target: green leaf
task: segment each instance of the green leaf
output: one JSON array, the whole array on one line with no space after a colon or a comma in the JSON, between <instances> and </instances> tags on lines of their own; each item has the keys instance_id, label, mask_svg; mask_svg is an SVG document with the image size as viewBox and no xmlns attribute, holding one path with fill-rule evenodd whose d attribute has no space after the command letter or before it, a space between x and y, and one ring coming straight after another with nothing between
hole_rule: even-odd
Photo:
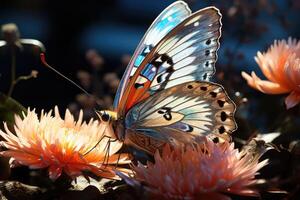
<instances>
[{"instance_id":1,"label":"green leaf","mask_svg":"<svg viewBox=\"0 0 300 200\"><path fill-rule=\"evenodd\" d=\"M0 93L0 121L5 122L7 122L9 126L12 126L14 123L14 117L17 113L17 115L21 115L23 111L25 114L27 111L21 104L12 98L5 95L6 94ZM2 126L2 122L1 124L0 126Z\"/></svg>"}]
</instances>

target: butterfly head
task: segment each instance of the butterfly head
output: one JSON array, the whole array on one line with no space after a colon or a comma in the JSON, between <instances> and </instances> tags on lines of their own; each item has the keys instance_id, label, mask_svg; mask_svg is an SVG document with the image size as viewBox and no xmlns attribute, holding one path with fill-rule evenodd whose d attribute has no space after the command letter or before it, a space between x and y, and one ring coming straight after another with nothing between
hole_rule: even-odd
<instances>
[{"instance_id":1,"label":"butterfly head","mask_svg":"<svg viewBox=\"0 0 300 200\"><path fill-rule=\"evenodd\" d=\"M111 111L107 110L103 110L96 113L98 114L100 120L101 120L102 123L110 123L117 120L117 116L116 112Z\"/></svg>"},{"instance_id":2,"label":"butterfly head","mask_svg":"<svg viewBox=\"0 0 300 200\"><path fill-rule=\"evenodd\" d=\"M107 110L103 110L98 112L97 113L102 124L103 123L110 124L114 130L116 138L121 141L125 140L124 139L124 132L123 119L117 117L117 113L112 111Z\"/></svg>"}]
</instances>

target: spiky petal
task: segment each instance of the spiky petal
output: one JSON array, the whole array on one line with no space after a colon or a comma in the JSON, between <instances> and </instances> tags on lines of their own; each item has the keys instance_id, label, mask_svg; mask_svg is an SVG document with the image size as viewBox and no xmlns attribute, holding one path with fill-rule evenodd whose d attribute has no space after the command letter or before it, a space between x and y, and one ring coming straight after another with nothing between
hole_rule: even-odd
<instances>
[{"instance_id":1,"label":"spiky petal","mask_svg":"<svg viewBox=\"0 0 300 200\"><path fill-rule=\"evenodd\" d=\"M130 177L120 174L128 184L137 187L144 185L144 188L157 198L164 199L206 199L227 200L231 198L224 194L228 193L247 196L259 196L258 192L251 186L256 182L255 175L259 169L266 165L267 161L258 162L258 159L253 159L253 155L248 155L244 153L240 153L238 149L234 149L234 144L226 142L220 144L216 144L207 139L204 143L196 145L195 148L189 147L185 150L176 147L173 151L169 146L164 147L160 155L157 151L154 157L155 163L153 164L149 162L146 166L139 164L133 167L134 175Z\"/></svg>"},{"instance_id":2,"label":"spiky petal","mask_svg":"<svg viewBox=\"0 0 300 200\"><path fill-rule=\"evenodd\" d=\"M50 179L56 179L64 172L73 178L82 174L82 171L87 170L106 178L118 178L113 171L118 161L118 165L130 163L127 154L115 154L121 147L123 143L116 141L112 142L113 133L110 127L97 121L92 119L87 123L82 121L83 114L81 110L77 123L71 113L67 109L64 119L61 118L57 107L55 107L55 113L52 117L52 111L45 113L42 111L40 119L34 110L28 109L27 114L23 114L23 117L17 116L15 118L14 134L8 128L5 122L4 126L5 132L0 130L0 135L6 140L1 143L7 150L0 152L0 156L11 157L14 164L26 165L33 169L48 168ZM127 169L117 168L123 172Z\"/></svg>"}]
</instances>

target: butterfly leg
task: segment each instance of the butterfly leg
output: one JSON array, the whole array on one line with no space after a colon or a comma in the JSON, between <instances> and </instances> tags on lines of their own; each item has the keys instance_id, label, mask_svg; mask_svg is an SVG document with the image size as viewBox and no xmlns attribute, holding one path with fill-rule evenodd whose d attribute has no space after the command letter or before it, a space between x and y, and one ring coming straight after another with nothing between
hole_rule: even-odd
<instances>
[{"instance_id":1,"label":"butterfly leg","mask_svg":"<svg viewBox=\"0 0 300 200\"><path fill-rule=\"evenodd\" d=\"M113 139L109 136L105 135L103 136L102 136L98 142L90 149L85 153L82 155L84 156L88 154L94 150L100 143L103 139L108 138L110 142L110 139ZM115 142L117 139L114 139Z\"/></svg>"},{"instance_id":2,"label":"butterfly leg","mask_svg":"<svg viewBox=\"0 0 300 200\"><path fill-rule=\"evenodd\" d=\"M117 140L118 139L113 139L110 137L106 137L108 138L108 142L106 143L107 149L105 153L105 154L102 165L105 165L105 168L107 164L108 164L110 156L110 148L111 142L116 142ZM106 150L106 147L105 148ZM120 158L120 155L119 156Z\"/></svg>"},{"instance_id":3,"label":"butterfly leg","mask_svg":"<svg viewBox=\"0 0 300 200\"><path fill-rule=\"evenodd\" d=\"M115 169L117 169L121 155L121 153L119 153L118 156L117 162L115 166Z\"/></svg>"}]
</instances>

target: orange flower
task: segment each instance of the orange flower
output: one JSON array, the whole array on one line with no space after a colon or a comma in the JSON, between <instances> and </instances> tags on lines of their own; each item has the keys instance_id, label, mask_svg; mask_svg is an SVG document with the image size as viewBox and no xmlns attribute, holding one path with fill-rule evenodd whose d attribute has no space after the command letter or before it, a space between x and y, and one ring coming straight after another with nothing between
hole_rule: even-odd
<instances>
[{"instance_id":1,"label":"orange flower","mask_svg":"<svg viewBox=\"0 0 300 200\"><path fill-rule=\"evenodd\" d=\"M128 184L137 187L143 185L156 199L198 199L221 200L226 200L231 199L224 193L228 193L247 196L259 196L258 192L249 187L256 183L254 177L258 170L267 164L267 160L258 163L258 159L254 159L253 154L240 153L237 149L234 149L234 145L227 142L220 144L216 144L207 139L201 144L196 145L195 148L188 147L184 152L181 148L176 148L172 151L169 146L164 147L161 156L157 151L154 156L155 164L148 162L146 167L139 163L138 166L133 166L134 176L130 177L126 176L121 173L118 173Z\"/></svg>"},{"instance_id":2,"label":"orange flower","mask_svg":"<svg viewBox=\"0 0 300 200\"><path fill-rule=\"evenodd\" d=\"M270 47L266 53L258 52L255 59L262 71L268 80L262 80L256 76L254 72L251 73L251 76L244 72L242 72L242 75L247 81L250 86L264 93L269 94L277 94L290 93L288 97L284 100L287 108L288 109L297 105L300 101L300 42L295 39L289 38L288 41L283 40L279 41L275 40L274 44Z\"/></svg>"},{"instance_id":3,"label":"orange flower","mask_svg":"<svg viewBox=\"0 0 300 200\"><path fill-rule=\"evenodd\" d=\"M33 169L44 168L48 167L50 178L54 180L58 178L63 171L71 177L74 178L82 173L83 170L88 170L100 176L107 178L117 178L114 172L116 164L126 164L131 162L126 154L114 154L121 148L122 144L120 141L110 142L109 138L103 136L113 137L113 133L110 127L92 119L87 123L82 121L83 114L81 110L77 123L67 109L63 120L60 116L57 107L55 107L55 116L52 116L52 111L45 113L42 111L40 120L35 112L28 109L27 115L23 114L23 119L17 115L15 118L15 128L14 126L15 136L4 123L5 132L0 130L0 135L7 141L2 141L2 146L6 147L8 150L0 152L0 156L11 157L16 164L26 165ZM126 169L120 168L116 169L126 172Z\"/></svg>"}]
</instances>

